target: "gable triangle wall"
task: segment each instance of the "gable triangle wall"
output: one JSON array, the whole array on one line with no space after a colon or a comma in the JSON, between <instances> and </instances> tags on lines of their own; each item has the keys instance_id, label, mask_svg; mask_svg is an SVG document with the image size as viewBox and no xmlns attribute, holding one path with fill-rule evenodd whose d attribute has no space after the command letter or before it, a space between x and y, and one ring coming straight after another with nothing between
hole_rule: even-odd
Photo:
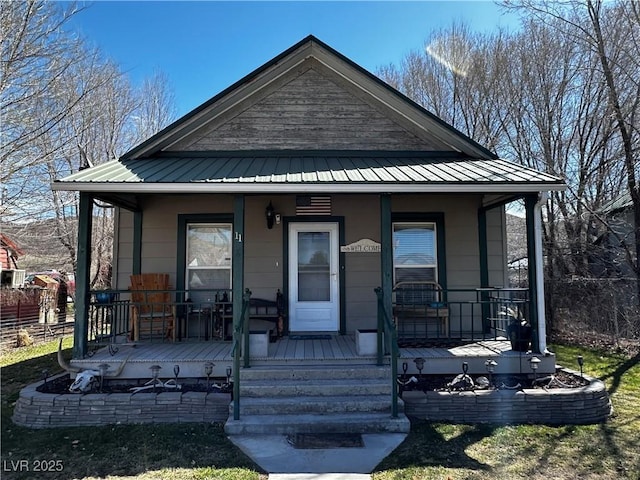
<instances>
[{"instance_id":1,"label":"gable triangle wall","mask_svg":"<svg viewBox=\"0 0 640 480\"><path fill-rule=\"evenodd\" d=\"M231 108L213 118L197 130L170 147L165 151L260 150L296 149L305 150L390 150L443 151L451 148L436 140L421 138L392 118L380 104L361 90L346 82L314 59L307 59L303 64L277 79L267 87L246 97Z\"/></svg>"}]
</instances>

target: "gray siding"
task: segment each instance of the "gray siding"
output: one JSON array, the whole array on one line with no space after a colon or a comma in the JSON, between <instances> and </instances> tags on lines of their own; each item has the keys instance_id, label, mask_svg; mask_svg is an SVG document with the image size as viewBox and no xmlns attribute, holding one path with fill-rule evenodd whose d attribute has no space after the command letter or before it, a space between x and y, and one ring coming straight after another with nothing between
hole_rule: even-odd
<instances>
[{"instance_id":1,"label":"gray siding","mask_svg":"<svg viewBox=\"0 0 640 480\"><path fill-rule=\"evenodd\" d=\"M418 137L390 118L388 113L384 114L343 85L338 77L329 78L326 72L320 73L315 67L304 71L291 78L288 82L268 92L259 92L239 105L230 112L226 112L199 131L171 147L170 151L289 149L404 150L442 150L450 148L435 141L427 141Z\"/></svg>"},{"instance_id":2,"label":"gray siding","mask_svg":"<svg viewBox=\"0 0 640 480\"><path fill-rule=\"evenodd\" d=\"M480 273L477 210L481 204L481 195L399 195L391 197L393 212L444 212L447 261L447 288L476 288L480 286ZM284 217L295 218L295 195L247 196L245 200L245 287L250 288L254 297L274 299L277 289L286 290L284 283L285 255L283 251L284 223L267 230L264 213L266 205L271 201L276 211ZM143 196L142 272L168 272L175 287L177 256L177 216L184 213L231 214L233 210L233 197L229 195L185 195L181 196ZM360 328L373 328L376 324L376 300L374 289L381 284L380 256L372 253L345 253L344 257L345 275L345 311L348 332ZM346 244L365 238L380 241L379 197L375 195L332 195L332 214L344 217L345 239ZM488 214L489 246L489 268L491 285L503 285L505 272L503 232L504 225L502 209L495 209ZM119 218L119 243L113 269L118 288L128 288L132 264L133 215L124 211Z\"/></svg>"}]
</instances>

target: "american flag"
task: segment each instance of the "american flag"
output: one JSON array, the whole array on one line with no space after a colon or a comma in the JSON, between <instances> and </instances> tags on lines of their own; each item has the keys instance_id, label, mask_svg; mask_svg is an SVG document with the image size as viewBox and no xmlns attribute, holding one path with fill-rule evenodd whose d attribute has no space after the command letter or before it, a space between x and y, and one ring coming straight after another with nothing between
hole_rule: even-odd
<instances>
[{"instance_id":1,"label":"american flag","mask_svg":"<svg viewBox=\"0 0 640 480\"><path fill-rule=\"evenodd\" d=\"M296 215L302 216L305 215L331 215L331 196L312 196L306 195L304 196L297 196L296 201Z\"/></svg>"}]
</instances>

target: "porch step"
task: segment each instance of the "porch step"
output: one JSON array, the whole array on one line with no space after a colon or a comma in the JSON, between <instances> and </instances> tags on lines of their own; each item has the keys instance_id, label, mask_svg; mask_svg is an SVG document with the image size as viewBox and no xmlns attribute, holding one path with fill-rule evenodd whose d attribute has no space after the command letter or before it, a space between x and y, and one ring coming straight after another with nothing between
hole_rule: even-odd
<instances>
[{"instance_id":1,"label":"porch step","mask_svg":"<svg viewBox=\"0 0 640 480\"><path fill-rule=\"evenodd\" d=\"M397 418L391 417L391 367L371 365L289 366L277 365L254 367L240 371L240 402L239 420L234 420L234 407L232 402L229 409L230 416L224 428L227 434L251 434L338 433L408 432L410 425L404 414L404 403L398 399L399 414Z\"/></svg>"},{"instance_id":2,"label":"porch step","mask_svg":"<svg viewBox=\"0 0 640 480\"><path fill-rule=\"evenodd\" d=\"M240 375L242 383L254 380L271 380L275 381L286 380L301 380L342 379L350 379L356 381L362 379L389 379L391 374L388 366L383 366L371 365L371 361L368 365L343 365L345 364L326 366L328 365L285 365L259 366L241 370Z\"/></svg>"},{"instance_id":3,"label":"porch step","mask_svg":"<svg viewBox=\"0 0 640 480\"><path fill-rule=\"evenodd\" d=\"M325 379L315 380L311 379L301 380L256 380L240 383L240 397L283 397L316 396L373 395L379 395L390 394L390 382L383 379L365 379L356 380L346 379Z\"/></svg>"},{"instance_id":4,"label":"porch step","mask_svg":"<svg viewBox=\"0 0 640 480\"><path fill-rule=\"evenodd\" d=\"M257 434L269 434L322 433L379 433L383 432L398 433L408 433L410 428L409 419L402 413L397 418L393 418L387 413L354 413L344 414L324 414L320 413L289 415L247 415L235 421L231 416L225 424L225 431L228 435Z\"/></svg>"},{"instance_id":5,"label":"porch step","mask_svg":"<svg viewBox=\"0 0 640 480\"><path fill-rule=\"evenodd\" d=\"M318 412L325 414L334 413L367 412L390 413L390 394L383 395L355 395L333 396L267 397L242 397L240 404L240 416L249 415L285 415L304 414ZM231 402L228 413L233 416L234 406ZM401 411L404 405L401 399L398 400Z\"/></svg>"}]
</instances>

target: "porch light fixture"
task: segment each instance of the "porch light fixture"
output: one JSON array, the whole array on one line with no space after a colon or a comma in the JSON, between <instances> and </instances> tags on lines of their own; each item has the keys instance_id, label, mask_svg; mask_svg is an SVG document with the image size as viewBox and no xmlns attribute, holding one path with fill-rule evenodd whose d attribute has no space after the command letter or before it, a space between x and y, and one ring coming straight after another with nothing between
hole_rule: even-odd
<instances>
[{"instance_id":1,"label":"porch light fixture","mask_svg":"<svg viewBox=\"0 0 640 480\"><path fill-rule=\"evenodd\" d=\"M272 229L274 224L275 218L275 213L274 208L271 201L270 201L268 206L266 208L265 212L267 224L267 229Z\"/></svg>"},{"instance_id":2,"label":"porch light fixture","mask_svg":"<svg viewBox=\"0 0 640 480\"><path fill-rule=\"evenodd\" d=\"M583 377L583 370L584 360L582 355L578 355L577 358L577 362L580 368L580 375L582 379Z\"/></svg>"},{"instance_id":3,"label":"porch light fixture","mask_svg":"<svg viewBox=\"0 0 640 480\"><path fill-rule=\"evenodd\" d=\"M468 361L467 363L466 361L462 363L462 370L464 375L467 375L468 369L469 368Z\"/></svg>"},{"instance_id":4,"label":"porch light fixture","mask_svg":"<svg viewBox=\"0 0 640 480\"><path fill-rule=\"evenodd\" d=\"M402 369L404 374L406 374L408 370L408 364L405 360L402 364Z\"/></svg>"},{"instance_id":5,"label":"porch light fixture","mask_svg":"<svg viewBox=\"0 0 640 480\"><path fill-rule=\"evenodd\" d=\"M230 378L232 373L232 369L231 366L227 366L226 371L227 380L227 384L231 383L230 382Z\"/></svg>"}]
</instances>

